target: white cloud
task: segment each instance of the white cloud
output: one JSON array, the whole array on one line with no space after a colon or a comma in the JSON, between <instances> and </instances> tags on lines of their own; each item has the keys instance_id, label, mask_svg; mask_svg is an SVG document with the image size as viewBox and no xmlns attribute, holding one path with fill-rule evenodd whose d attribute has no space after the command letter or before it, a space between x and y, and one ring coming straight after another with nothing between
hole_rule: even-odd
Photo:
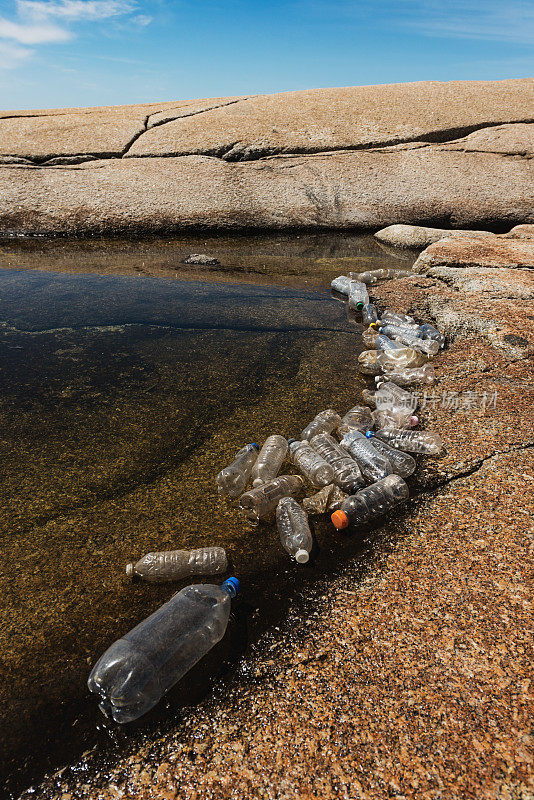
<instances>
[{"instance_id":1,"label":"white cloud","mask_svg":"<svg viewBox=\"0 0 534 800\"><path fill-rule=\"evenodd\" d=\"M20 15L35 20L43 20L53 17L70 21L79 21L83 20L96 21L129 13L136 9L136 4L127 0L61 0L57 2L45 0L17 0L17 8Z\"/></svg>"},{"instance_id":2,"label":"white cloud","mask_svg":"<svg viewBox=\"0 0 534 800\"><path fill-rule=\"evenodd\" d=\"M18 45L0 41L0 69L11 69L16 67L32 55L33 51L27 48L22 47Z\"/></svg>"},{"instance_id":3,"label":"white cloud","mask_svg":"<svg viewBox=\"0 0 534 800\"><path fill-rule=\"evenodd\" d=\"M0 18L0 38L13 40L23 44L37 44L53 42L60 42L69 40L72 36L69 31L58 26L50 23L21 24Z\"/></svg>"}]
</instances>

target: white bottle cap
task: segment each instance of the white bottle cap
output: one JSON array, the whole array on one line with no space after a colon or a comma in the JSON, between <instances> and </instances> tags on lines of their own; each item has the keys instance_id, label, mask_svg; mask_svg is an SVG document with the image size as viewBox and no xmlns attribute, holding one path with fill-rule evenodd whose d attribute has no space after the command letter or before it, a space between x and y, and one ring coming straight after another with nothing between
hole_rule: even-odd
<instances>
[{"instance_id":1,"label":"white bottle cap","mask_svg":"<svg viewBox=\"0 0 534 800\"><path fill-rule=\"evenodd\" d=\"M299 549L296 554L295 557L296 561L301 564L306 563L309 561L309 554L306 550L302 549Z\"/></svg>"}]
</instances>

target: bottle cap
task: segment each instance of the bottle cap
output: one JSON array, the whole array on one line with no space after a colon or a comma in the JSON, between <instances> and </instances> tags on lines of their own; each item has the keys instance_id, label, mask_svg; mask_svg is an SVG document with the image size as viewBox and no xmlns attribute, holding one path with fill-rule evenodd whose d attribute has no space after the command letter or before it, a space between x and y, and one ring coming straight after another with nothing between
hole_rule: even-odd
<instances>
[{"instance_id":1,"label":"bottle cap","mask_svg":"<svg viewBox=\"0 0 534 800\"><path fill-rule=\"evenodd\" d=\"M378 329L382 323L377 321L378 322L374 322L370 323L369 327L374 329Z\"/></svg>"},{"instance_id":2,"label":"bottle cap","mask_svg":"<svg viewBox=\"0 0 534 800\"><path fill-rule=\"evenodd\" d=\"M331 516L331 520L335 527L339 530L346 528L349 524L349 519L345 512L338 510L333 512Z\"/></svg>"},{"instance_id":3,"label":"bottle cap","mask_svg":"<svg viewBox=\"0 0 534 800\"><path fill-rule=\"evenodd\" d=\"M366 438L370 439L374 437L375 437L375 433L373 431L369 430L365 433Z\"/></svg>"},{"instance_id":4,"label":"bottle cap","mask_svg":"<svg viewBox=\"0 0 534 800\"><path fill-rule=\"evenodd\" d=\"M308 562L309 560L309 554L306 550L302 549L300 549L295 553L295 558L297 562L303 564Z\"/></svg>"},{"instance_id":5,"label":"bottle cap","mask_svg":"<svg viewBox=\"0 0 534 800\"><path fill-rule=\"evenodd\" d=\"M364 303L360 301L361 302L356 303L356 309L359 310L363 309Z\"/></svg>"},{"instance_id":6,"label":"bottle cap","mask_svg":"<svg viewBox=\"0 0 534 800\"><path fill-rule=\"evenodd\" d=\"M235 577L231 577L223 582L222 587L231 597L234 597L240 593L241 589L239 580Z\"/></svg>"},{"instance_id":7,"label":"bottle cap","mask_svg":"<svg viewBox=\"0 0 534 800\"><path fill-rule=\"evenodd\" d=\"M134 577L134 563L130 563L126 565L126 575L128 578L133 579Z\"/></svg>"},{"instance_id":8,"label":"bottle cap","mask_svg":"<svg viewBox=\"0 0 534 800\"><path fill-rule=\"evenodd\" d=\"M258 450L260 449L258 444L254 442L253 442L249 444L251 445L249 446L251 446L257 449Z\"/></svg>"},{"instance_id":9,"label":"bottle cap","mask_svg":"<svg viewBox=\"0 0 534 800\"><path fill-rule=\"evenodd\" d=\"M419 421L419 417L416 415L412 415L410 418L410 423L412 427L414 427L418 425L420 420Z\"/></svg>"}]
</instances>

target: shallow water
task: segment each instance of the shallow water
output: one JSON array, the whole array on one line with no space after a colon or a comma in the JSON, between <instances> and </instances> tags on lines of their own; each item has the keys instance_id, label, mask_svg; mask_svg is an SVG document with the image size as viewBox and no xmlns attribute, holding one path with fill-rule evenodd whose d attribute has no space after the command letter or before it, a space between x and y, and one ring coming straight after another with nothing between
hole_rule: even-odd
<instances>
[{"instance_id":1,"label":"shallow water","mask_svg":"<svg viewBox=\"0 0 534 800\"><path fill-rule=\"evenodd\" d=\"M26 787L44 771L73 759L97 741L113 737L84 686L91 664L115 638L142 619L182 584L160 587L126 582L123 565L152 550L224 544L244 587L242 608L229 639L152 715L119 737L121 741L157 725L171 724L178 709L199 699L266 626L283 615L287 595L331 569L344 551L358 552L327 525L316 525L318 553L314 563L303 569L291 563L279 544L274 525L248 526L234 508L218 500L213 476L246 441L262 441L269 433L297 434L317 411L332 405L342 412L361 400L362 381L355 367L361 328L329 294L330 279L344 270L407 265L410 257L394 258L369 237L324 234L319 236L89 242L9 241L0 245L0 526L4 556L0 564L3 738L2 769L12 791ZM216 255L224 266L208 270L181 269L180 260L191 251Z\"/></svg>"}]
</instances>

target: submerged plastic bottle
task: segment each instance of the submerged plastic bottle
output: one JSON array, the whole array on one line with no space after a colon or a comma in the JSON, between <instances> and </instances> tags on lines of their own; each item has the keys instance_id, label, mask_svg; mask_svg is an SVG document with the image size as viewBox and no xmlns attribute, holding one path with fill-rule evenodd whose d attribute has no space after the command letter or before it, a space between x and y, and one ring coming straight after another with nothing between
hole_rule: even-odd
<instances>
[{"instance_id":1,"label":"submerged plastic bottle","mask_svg":"<svg viewBox=\"0 0 534 800\"><path fill-rule=\"evenodd\" d=\"M334 481L342 490L352 493L365 484L360 468L354 459L350 457L345 449L329 434L320 434L312 438L310 443L313 449L333 468L334 474Z\"/></svg>"},{"instance_id":2,"label":"submerged plastic bottle","mask_svg":"<svg viewBox=\"0 0 534 800\"><path fill-rule=\"evenodd\" d=\"M371 303L366 303L362 308L362 323L365 325L369 325L378 321L379 317L379 313L377 308L375 304Z\"/></svg>"},{"instance_id":3,"label":"submerged plastic bottle","mask_svg":"<svg viewBox=\"0 0 534 800\"><path fill-rule=\"evenodd\" d=\"M358 357L358 368L361 373L374 376L382 374L384 370L378 359L379 353L375 350L367 350L361 352Z\"/></svg>"},{"instance_id":4,"label":"submerged plastic bottle","mask_svg":"<svg viewBox=\"0 0 534 800\"><path fill-rule=\"evenodd\" d=\"M364 431L372 427L372 415L370 409L364 406L356 405L347 412L341 420L341 424L337 427L337 432L340 437L353 430L357 430Z\"/></svg>"},{"instance_id":5,"label":"submerged plastic bottle","mask_svg":"<svg viewBox=\"0 0 534 800\"><path fill-rule=\"evenodd\" d=\"M428 324L424 324L419 326L419 330L425 339L429 339L437 342L440 348L443 348L446 342L445 336L437 330L434 326Z\"/></svg>"},{"instance_id":6,"label":"submerged plastic bottle","mask_svg":"<svg viewBox=\"0 0 534 800\"><path fill-rule=\"evenodd\" d=\"M295 475L281 475L274 479L257 487L253 488L241 496L239 502L240 509L244 512L249 520L257 522L262 518L267 516L274 511L279 501L282 497L295 494L303 487L304 483L303 479L299 476Z\"/></svg>"},{"instance_id":7,"label":"submerged plastic bottle","mask_svg":"<svg viewBox=\"0 0 534 800\"><path fill-rule=\"evenodd\" d=\"M395 341L391 339L387 336L383 334L379 334L374 341L374 348L378 351L388 350L393 349L400 349L406 346L399 342Z\"/></svg>"},{"instance_id":8,"label":"submerged plastic bottle","mask_svg":"<svg viewBox=\"0 0 534 800\"><path fill-rule=\"evenodd\" d=\"M227 627L231 608L231 600L240 590L238 578L229 578L220 586L205 584L188 586L177 593L150 616L109 647L95 665L88 679L88 689L100 697L99 707L105 715L120 723L127 723L139 718L153 707L166 692L175 684L223 637Z\"/></svg>"},{"instance_id":9,"label":"submerged plastic bottle","mask_svg":"<svg viewBox=\"0 0 534 800\"><path fill-rule=\"evenodd\" d=\"M245 446L239 450L233 462L218 473L216 478L219 494L231 497L236 497L241 494L249 479L251 472L258 455L259 447L256 443L252 443Z\"/></svg>"},{"instance_id":10,"label":"submerged plastic bottle","mask_svg":"<svg viewBox=\"0 0 534 800\"><path fill-rule=\"evenodd\" d=\"M315 417L301 433L301 440L309 440L314 436L320 433L330 433L341 424L341 419L338 413L332 409L326 409L326 410L319 412Z\"/></svg>"},{"instance_id":11,"label":"submerged plastic bottle","mask_svg":"<svg viewBox=\"0 0 534 800\"><path fill-rule=\"evenodd\" d=\"M372 438L373 447L389 460L393 470L393 473L403 478L406 478L413 474L416 468L416 462L414 458L407 453L397 449L377 437Z\"/></svg>"},{"instance_id":12,"label":"submerged plastic bottle","mask_svg":"<svg viewBox=\"0 0 534 800\"><path fill-rule=\"evenodd\" d=\"M348 301L348 305L351 310L362 311L363 306L369 303L369 296L365 284L358 280L351 279L349 286Z\"/></svg>"},{"instance_id":13,"label":"submerged plastic bottle","mask_svg":"<svg viewBox=\"0 0 534 800\"><path fill-rule=\"evenodd\" d=\"M288 445L287 441L284 437L275 434L268 437L265 441L260 451L251 473L254 487L273 479L277 476L281 466L288 452Z\"/></svg>"},{"instance_id":14,"label":"submerged plastic bottle","mask_svg":"<svg viewBox=\"0 0 534 800\"><path fill-rule=\"evenodd\" d=\"M349 289L349 285L351 280L350 276L340 275L331 282L331 289L340 293L348 295Z\"/></svg>"},{"instance_id":15,"label":"submerged plastic bottle","mask_svg":"<svg viewBox=\"0 0 534 800\"><path fill-rule=\"evenodd\" d=\"M396 448L408 452L429 455L436 455L440 453L443 447L442 439L437 433L429 431L421 431L393 430L388 429L377 431L376 436Z\"/></svg>"},{"instance_id":16,"label":"submerged plastic bottle","mask_svg":"<svg viewBox=\"0 0 534 800\"><path fill-rule=\"evenodd\" d=\"M183 550L166 551L149 553L135 563L131 563L126 566L126 573L132 580L141 579L151 583L159 583L176 580L191 575L212 575L225 573L228 568L228 564L224 548L214 546L187 551Z\"/></svg>"},{"instance_id":17,"label":"submerged plastic bottle","mask_svg":"<svg viewBox=\"0 0 534 800\"><path fill-rule=\"evenodd\" d=\"M371 522L374 518L387 512L397 504L408 498L409 494L408 486L400 476L391 474L351 496L343 503L340 510L334 512L330 517L336 529L345 529L349 524L358 525L363 525Z\"/></svg>"},{"instance_id":18,"label":"submerged plastic bottle","mask_svg":"<svg viewBox=\"0 0 534 800\"><path fill-rule=\"evenodd\" d=\"M352 431L343 437L341 444L350 454L358 464L364 477L372 481L380 480L393 472L390 462L380 453L373 447L371 443L365 435L359 431Z\"/></svg>"},{"instance_id":19,"label":"submerged plastic bottle","mask_svg":"<svg viewBox=\"0 0 534 800\"><path fill-rule=\"evenodd\" d=\"M428 361L428 357L422 353L408 347L404 347L399 349L389 350L380 352L377 357L377 361L384 371L402 368L413 368L421 366Z\"/></svg>"},{"instance_id":20,"label":"submerged plastic bottle","mask_svg":"<svg viewBox=\"0 0 534 800\"><path fill-rule=\"evenodd\" d=\"M334 482L334 470L331 465L314 450L308 441L302 441L291 439L289 441L289 449L290 457L293 463L309 481L313 485L319 488Z\"/></svg>"},{"instance_id":21,"label":"submerged plastic bottle","mask_svg":"<svg viewBox=\"0 0 534 800\"><path fill-rule=\"evenodd\" d=\"M306 513L300 505L291 497L284 497L279 501L276 511L276 519L277 527L283 547L299 564L307 563L313 546L313 540Z\"/></svg>"},{"instance_id":22,"label":"submerged plastic bottle","mask_svg":"<svg viewBox=\"0 0 534 800\"><path fill-rule=\"evenodd\" d=\"M425 384L429 385L435 383L435 374L433 366L427 363L420 367L414 368L397 368L385 371L384 377L380 377L381 380L385 379L400 386L409 386L417 384Z\"/></svg>"}]
</instances>

